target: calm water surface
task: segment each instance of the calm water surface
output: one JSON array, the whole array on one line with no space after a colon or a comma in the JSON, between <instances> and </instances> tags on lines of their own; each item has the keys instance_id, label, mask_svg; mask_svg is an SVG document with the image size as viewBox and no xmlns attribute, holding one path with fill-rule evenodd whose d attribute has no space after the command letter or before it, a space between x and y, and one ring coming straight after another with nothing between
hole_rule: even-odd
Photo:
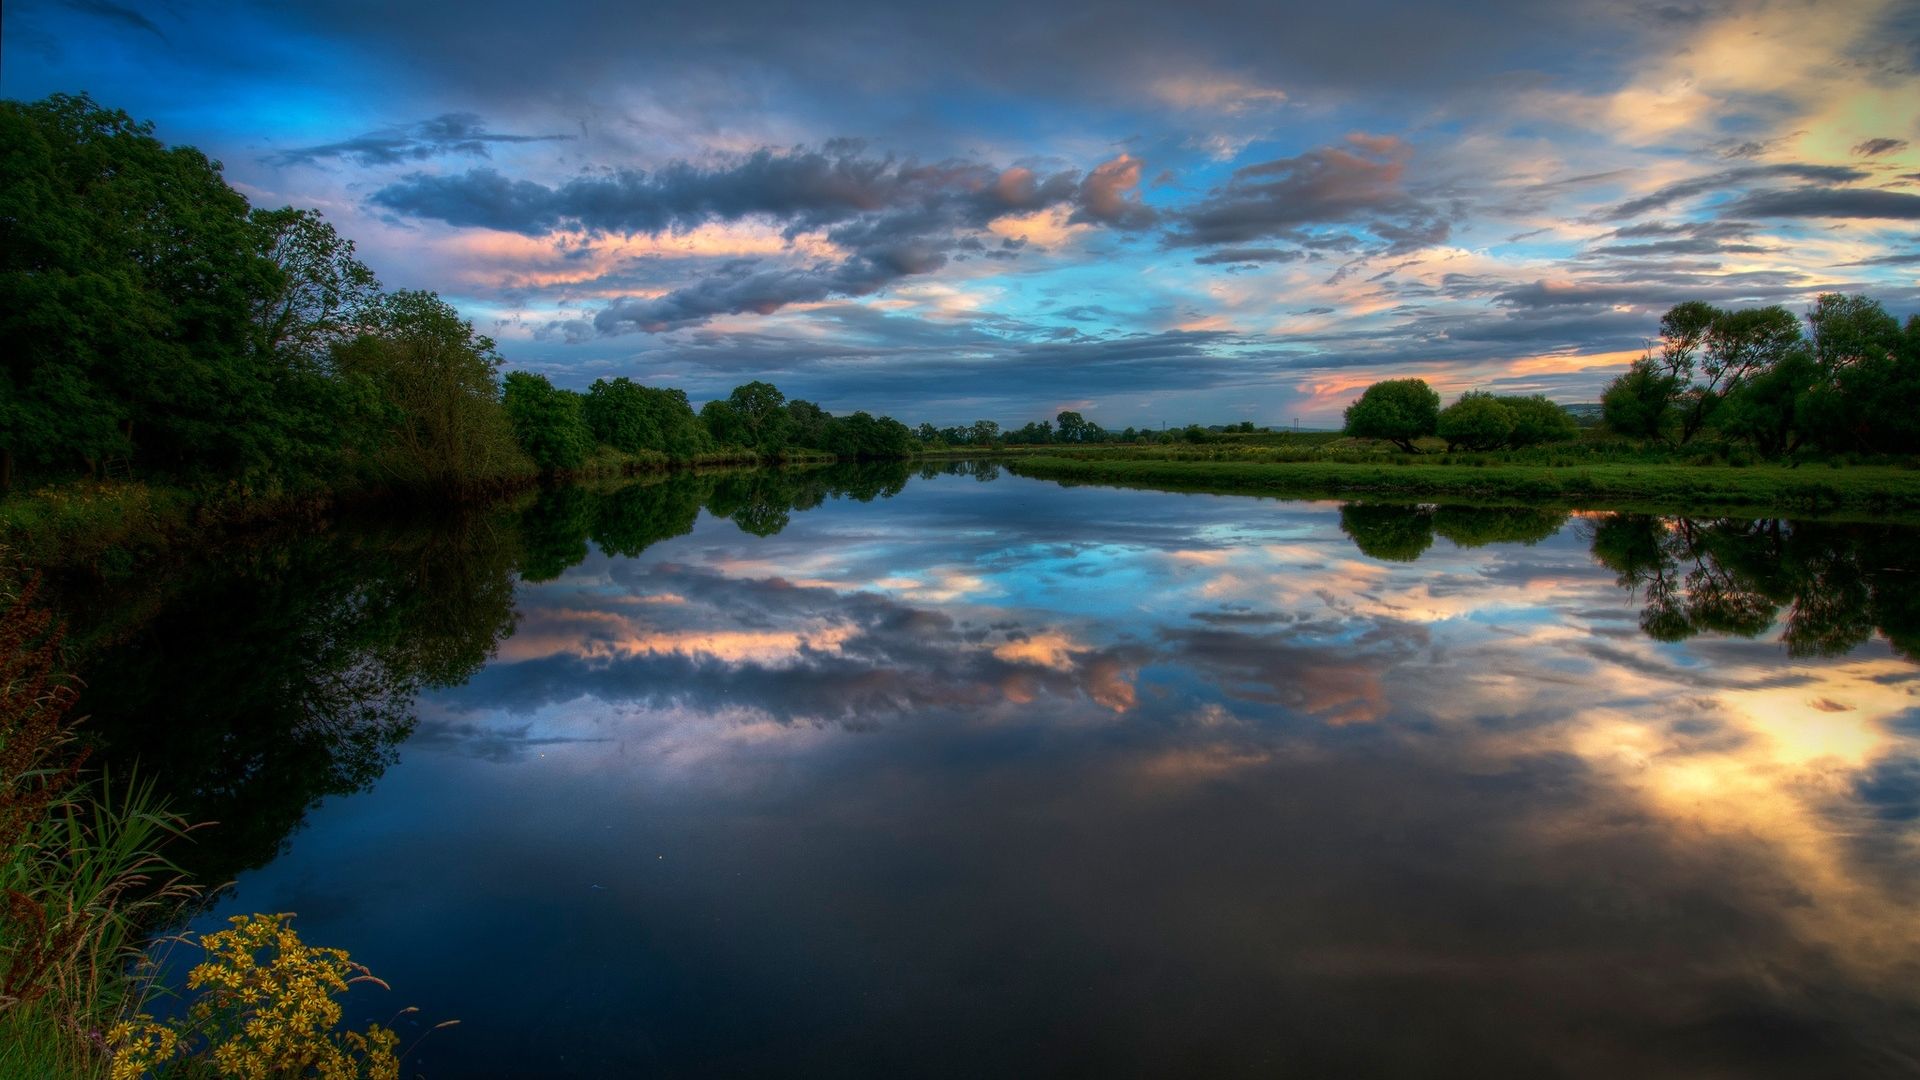
<instances>
[{"instance_id":1,"label":"calm water surface","mask_svg":"<svg viewBox=\"0 0 1920 1080\"><path fill-rule=\"evenodd\" d=\"M198 817L218 819L187 859L202 875L234 882L199 926L240 911L292 911L309 941L345 947L394 986L347 999L359 1023L419 1004L422 1026L455 1017L412 1061L426 1076L1007 1075L1901 1076L1920 1068L1920 610L1915 531L1887 527L1304 503L1053 485L967 468L691 478L617 492L556 491L514 515L427 527L345 528L221 560L155 596L99 600L89 707L114 756L142 758Z\"/></svg>"}]
</instances>

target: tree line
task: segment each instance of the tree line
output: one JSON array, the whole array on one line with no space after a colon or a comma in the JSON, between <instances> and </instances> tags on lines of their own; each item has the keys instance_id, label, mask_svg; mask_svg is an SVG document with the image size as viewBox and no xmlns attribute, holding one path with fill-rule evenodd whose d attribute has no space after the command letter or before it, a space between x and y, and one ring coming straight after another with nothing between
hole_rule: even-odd
<instances>
[{"instance_id":1,"label":"tree line","mask_svg":"<svg viewBox=\"0 0 1920 1080\"><path fill-rule=\"evenodd\" d=\"M1681 447L1705 436L1747 445L1763 457L1781 457L1809 447L1832 453L1920 453L1920 414L1910 404L1920 398L1920 314L1903 325L1876 300L1861 295L1821 294L1802 320L1780 305L1731 311L1696 300L1675 305L1661 318L1659 343L1606 386L1600 407L1604 425L1616 435ZM1575 438L1578 426L1564 408L1539 395L1524 397L1469 391L1443 410L1439 395L1421 378L1374 382L1345 412L1344 432L1349 436L1385 440L1412 454L1419 439L1437 436L1452 450L1514 449Z\"/></svg>"},{"instance_id":2,"label":"tree line","mask_svg":"<svg viewBox=\"0 0 1920 1080\"><path fill-rule=\"evenodd\" d=\"M192 147L167 147L143 124L81 96L56 95L37 102L0 101L0 336L9 346L0 365L0 486L108 474L287 491L363 485L451 491L579 466L597 453L678 461L710 455L776 457L815 453L862 459L906 456L914 440L904 423L860 412L842 418L755 381L695 413L683 391L603 378L583 394L557 388L537 373L507 372L496 344L432 291L384 290L353 246L314 210L255 208L223 179L220 165Z\"/></svg>"}]
</instances>

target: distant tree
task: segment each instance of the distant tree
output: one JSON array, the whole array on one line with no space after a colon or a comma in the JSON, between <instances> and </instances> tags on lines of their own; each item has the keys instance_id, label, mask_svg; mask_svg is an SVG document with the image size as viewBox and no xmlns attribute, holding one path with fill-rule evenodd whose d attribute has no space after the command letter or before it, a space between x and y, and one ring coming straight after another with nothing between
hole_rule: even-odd
<instances>
[{"instance_id":1,"label":"distant tree","mask_svg":"<svg viewBox=\"0 0 1920 1080\"><path fill-rule=\"evenodd\" d=\"M1506 443L1513 448L1570 440L1578 437L1579 429L1573 417L1566 409L1542 395L1525 396L1503 396L1497 399L1508 411L1514 422Z\"/></svg>"},{"instance_id":2,"label":"distant tree","mask_svg":"<svg viewBox=\"0 0 1920 1080\"><path fill-rule=\"evenodd\" d=\"M519 445L542 471L551 472L578 467L594 444L593 435L582 415L582 395L554 387L543 375L517 371L506 374L504 385L503 404Z\"/></svg>"},{"instance_id":3,"label":"distant tree","mask_svg":"<svg viewBox=\"0 0 1920 1080\"><path fill-rule=\"evenodd\" d=\"M1056 417L1057 430L1056 441L1063 443L1078 443L1089 441L1091 427L1078 411L1061 411Z\"/></svg>"},{"instance_id":4,"label":"distant tree","mask_svg":"<svg viewBox=\"0 0 1920 1080\"><path fill-rule=\"evenodd\" d=\"M1644 356L1632 363L1628 370L1609 383L1602 395L1602 413L1605 424L1617 434L1639 438L1660 438L1664 434L1673 411L1673 403L1679 391L1680 380L1650 356Z\"/></svg>"},{"instance_id":5,"label":"distant tree","mask_svg":"<svg viewBox=\"0 0 1920 1080\"><path fill-rule=\"evenodd\" d=\"M905 425L889 417L876 418L862 411L835 420L830 428L825 449L842 458L868 460L905 458L911 451L912 433Z\"/></svg>"},{"instance_id":6,"label":"distant tree","mask_svg":"<svg viewBox=\"0 0 1920 1080\"><path fill-rule=\"evenodd\" d=\"M1345 412L1345 433L1351 437L1382 439L1392 442L1408 453L1418 453L1413 440L1435 433L1438 420L1439 396L1422 378L1384 380L1369 386Z\"/></svg>"},{"instance_id":7,"label":"distant tree","mask_svg":"<svg viewBox=\"0 0 1920 1080\"><path fill-rule=\"evenodd\" d=\"M1051 423L1044 421L1031 422L1019 429L1008 434L1007 441L1014 444L1027 445L1043 445L1057 441Z\"/></svg>"},{"instance_id":8,"label":"distant tree","mask_svg":"<svg viewBox=\"0 0 1920 1080\"><path fill-rule=\"evenodd\" d=\"M785 444L787 416L783 408L786 401L784 394L771 384L757 380L734 388L727 401L737 419L741 444L764 450L777 450Z\"/></svg>"},{"instance_id":9,"label":"distant tree","mask_svg":"<svg viewBox=\"0 0 1920 1080\"><path fill-rule=\"evenodd\" d=\"M999 428L997 423L989 420L977 420L971 427L968 440L969 444L980 446L989 446L995 443L999 437Z\"/></svg>"},{"instance_id":10,"label":"distant tree","mask_svg":"<svg viewBox=\"0 0 1920 1080\"><path fill-rule=\"evenodd\" d=\"M930 445L940 444L945 442L940 430L930 423L922 423L916 430L916 437L923 443Z\"/></svg>"},{"instance_id":11,"label":"distant tree","mask_svg":"<svg viewBox=\"0 0 1920 1080\"><path fill-rule=\"evenodd\" d=\"M1515 422L1513 411L1490 392L1471 391L1464 394L1454 403L1438 413L1435 430L1436 434L1447 442L1449 451L1457 449L1478 450L1495 448L1504 445L1513 433Z\"/></svg>"},{"instance_id":12,"label":"distant tree","mask_svg":"<svg viewBox=\"0 0 1920 1080\"><path fill-rule=\"evenodd\" d=\"M814 403L801 399L792 399L785 405L786 419L785 425L786 441L793 446L815 450L824 449L833 416Z\"/></svg>"},{"instance_id":13,"label":"distant tree","mask_svg":"<svg viewBox=\"0 0 1920 1080\"><path fill-rule=\"evenodd\" d=\"M590 387L582 403L582 415L596 442L626 453L636 453L647 450L664 450L662 432L655 419L646 388L623 376L612 380L598 379Z\"/></svg>"}]
</instances>

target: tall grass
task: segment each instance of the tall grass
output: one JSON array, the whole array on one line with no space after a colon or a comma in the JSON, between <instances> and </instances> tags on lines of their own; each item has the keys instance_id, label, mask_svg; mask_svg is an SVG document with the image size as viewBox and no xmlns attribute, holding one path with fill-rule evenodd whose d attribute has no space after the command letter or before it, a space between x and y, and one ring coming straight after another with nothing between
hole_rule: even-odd
<instances>
[{"instance_id":1,"label":"tall grass","mask_svg":"<svg viewBox=\"0 0 1920 1080\"><path fill-rule=\"evenodd\" d=\"M75 684L59 672L60 626L35 603L36 582L0 579L0 1077L81 1077L99 1074L106 1064L105 1032L132 1006L142 983L129 975L140 958L145 929L160 921L191 891L156 851L183 830L161 810L152 783L83 777L70 714L77 695Z\"/></svg>"}]
</instances>

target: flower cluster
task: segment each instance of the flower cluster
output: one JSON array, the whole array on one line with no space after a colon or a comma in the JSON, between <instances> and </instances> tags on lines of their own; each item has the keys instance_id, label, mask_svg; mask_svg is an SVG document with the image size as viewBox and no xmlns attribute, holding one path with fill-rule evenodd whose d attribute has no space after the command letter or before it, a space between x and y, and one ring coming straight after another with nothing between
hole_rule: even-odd
<instances>
[{"instance_id":1,"label":"flower cluster","mask_svg":"<svg viewBox=\"0 0 1920 1080\"><path fill-rule=\"evenodd\" d=\"M215 1075L234 1080L268 1080L279 1077L318 1077L322 1080L397 1080L396 1033L375 1023L364 1032L334 1033L343 1011L335 998L357 982L381 983L340 949L307 946L289 924L290 914L234 916L229 929L201 936L200 943L208 958L188 972L187 989L201 993L188 1009L185 1030L175 1030L143 1016L116 1027L110 1038L114 1051L113 1080L131 1080L169 1061L181 1048L198 1049L201 1039Z\"/></svg>"}]
</instances>

